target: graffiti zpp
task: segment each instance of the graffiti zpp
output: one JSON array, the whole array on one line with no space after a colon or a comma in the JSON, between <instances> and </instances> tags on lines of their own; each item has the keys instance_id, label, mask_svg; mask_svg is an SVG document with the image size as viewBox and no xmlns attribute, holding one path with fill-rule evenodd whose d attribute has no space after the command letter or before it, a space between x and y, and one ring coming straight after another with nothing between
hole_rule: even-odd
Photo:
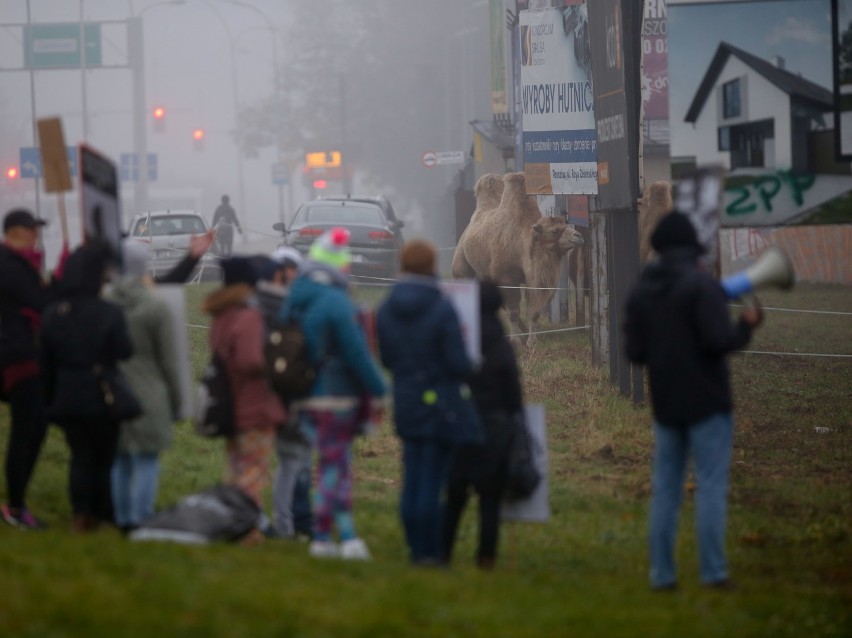
<instances>
[{"instance_id":1,"label":"graffiti zpp","mask_svg":"<svg viewBox=\"0 0 852 638\"><path fill-rule=\"evenodd\" d=\"M817 179L815 174L794 174L789 171L779 171L775 174L759 176L750 184L732 187L726 187L725 192L734 199L726 208L725 213L730 216L747 215L760 212L771 213L773 209L773 204L778 197L790 197L797 207L804 203L804 193L812 187Z\"/></svg>"}]
</instances>

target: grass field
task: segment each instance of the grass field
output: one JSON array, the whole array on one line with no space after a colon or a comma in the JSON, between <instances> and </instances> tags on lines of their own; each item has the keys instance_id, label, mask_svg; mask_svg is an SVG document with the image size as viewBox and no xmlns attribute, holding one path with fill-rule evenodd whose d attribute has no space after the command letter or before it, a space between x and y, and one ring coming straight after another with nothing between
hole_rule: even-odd
<instances>
[{"instance_id":1,"label":"grass field","mask_svg":"<svg viewBox=\"0 0 852 638\"><path fill-rule=\"evenodd\" d=\"M651 439L649 410L616 394L603 373L591 366L588 337L583 331L542 335L537 351L521 360L527 401L545 403L548 416L551 520L545 524L504 525L497 571L485 574L473 567L476 519L470 507L462 524L456 562L449 571L422 571L407 566L398 515L399 447L388 422L377 435L357 442L355 506L357 525L375 557L370 563L319 562L308 557L305 544L271 541L253 548L224 545L205 547L130 543L109 529L84 537L70 535L66 482L68 455L60 433L53 427L29 493L30 506L52 526L46 533L26 533L0 526L0 636L510 636L723 636L824 637L852 634L852 358L799 355L852 353L852 290L840 286L800 286L790 294L763 294L765 307L848 313L824 314L770 310L750 349L798 355L743 354L732 357L737 419L729 517L729 559L738 590L726 593L703 590L698 584L691 497L686 499L679 544L680 591L654 594L647 587L646 527ZM221 442L199 440L185 424L177 426L175 447L164 455L160 506L218 481L223 465ZM206 359L205 329L189 329L196 372ZM190 288L188 323L206 323L196 309L205 287ZM0 446L5 445L9 415L0 407ZM376 292L361 297L375 304Z\"/></svg>"}]
</instances>

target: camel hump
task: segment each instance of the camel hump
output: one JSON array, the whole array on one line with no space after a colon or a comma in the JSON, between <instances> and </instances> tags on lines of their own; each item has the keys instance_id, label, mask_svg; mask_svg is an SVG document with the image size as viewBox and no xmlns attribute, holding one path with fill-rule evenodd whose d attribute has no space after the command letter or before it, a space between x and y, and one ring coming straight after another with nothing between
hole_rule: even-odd
<instances>
[{"instance_id":1,"label":"camel hump","mask_svg":"<svg viewBox=\"0 0 852 638\"><path fill-rule=\"evenodd\" d=\"M673 206L671 184L667 181L661 180L653 182L650 189L649 200L649 205L652 210L660 214L664 214L670 211Z\"/></svg>"},{"instance_id":2,"label":"camel hump","mask_svg":"<svg viewBox=\"0 0 852 638\"><path fill-rule=\"evenodd\" d=\"M508 173L503 176L504 188L499 206L517 210L526 208L526 202L527 198L524 172L516 172L514 173Z\"/></svg>"}]
</instances>

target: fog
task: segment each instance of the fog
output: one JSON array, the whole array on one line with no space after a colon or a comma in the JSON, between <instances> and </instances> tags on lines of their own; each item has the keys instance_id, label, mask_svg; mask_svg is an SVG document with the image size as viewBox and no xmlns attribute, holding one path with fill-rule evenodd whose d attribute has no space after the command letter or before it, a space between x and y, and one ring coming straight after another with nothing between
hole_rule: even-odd
<instances>
[{"instance_id":1,"label":"fog","mask_svg":"<svg viewBox=\"0 0 852 638\"><path fill-rule=\"evenodd\" d=\"M197 208L209 219L222 194L228 193L252 240L273 236L272 223L291 216L298 204L315 195L301 170L305 152L339 150L351 172L351 193L358 195L387 194L407 224L407 235L425 236L444 246L453 240L451 194L459 166L424 167L424 151L470 151L472 136L468 121L490 118L488 48L488 4L486 0L326 0L318 3L281 0L0 0L0 160L4 169L18 165L19 148L34 146L33 117L60 116L67 146L85 141L119 163L122 154L135 153L133 73L129 67L128 17L140 18L144 35L144 114L147 151L157 155L157 176L148 185L148 208ZM100 23L100 65L85 69L27 71L24 67L24 28L28 4L31 23L79 23ZM0 193L2 211L19 204L35 207L34 179L4 180ZM123 217L126 224L141 200L130 181L121 182ZM44 193L42 181L38 207L45 219L56 220L58 196ZM272 165L285 164L290 174L287 186L273 185ZM76 238L76 190L65 196ZM328 179L327 194L341 194L348 185L345 180ZM166 110L162 132L155 125L152 111L158 105ZM196 127L204 130L203 149L197 149L191 134ZM45 234L49 243L56 243L58 223Z\"/></svg>"}]
</instances>

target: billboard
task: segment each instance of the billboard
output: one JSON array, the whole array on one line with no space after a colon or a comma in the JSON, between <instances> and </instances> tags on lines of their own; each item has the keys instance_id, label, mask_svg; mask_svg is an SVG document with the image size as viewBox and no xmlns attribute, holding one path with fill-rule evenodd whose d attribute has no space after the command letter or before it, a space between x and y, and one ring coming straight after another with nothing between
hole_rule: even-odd
<instances>
[{"instance_id":1,"label":"billboard","mask_svg":"<svg viewBox=\"0 0 852 638\"><path fill-rule=\"evenodd\" d=\"M579 1L563 8L521 11L520 18L521 97L523 127L523 153L527 192L531 194L597 194L597 158L587 5Z\"/></svg>"}]
</instances>

